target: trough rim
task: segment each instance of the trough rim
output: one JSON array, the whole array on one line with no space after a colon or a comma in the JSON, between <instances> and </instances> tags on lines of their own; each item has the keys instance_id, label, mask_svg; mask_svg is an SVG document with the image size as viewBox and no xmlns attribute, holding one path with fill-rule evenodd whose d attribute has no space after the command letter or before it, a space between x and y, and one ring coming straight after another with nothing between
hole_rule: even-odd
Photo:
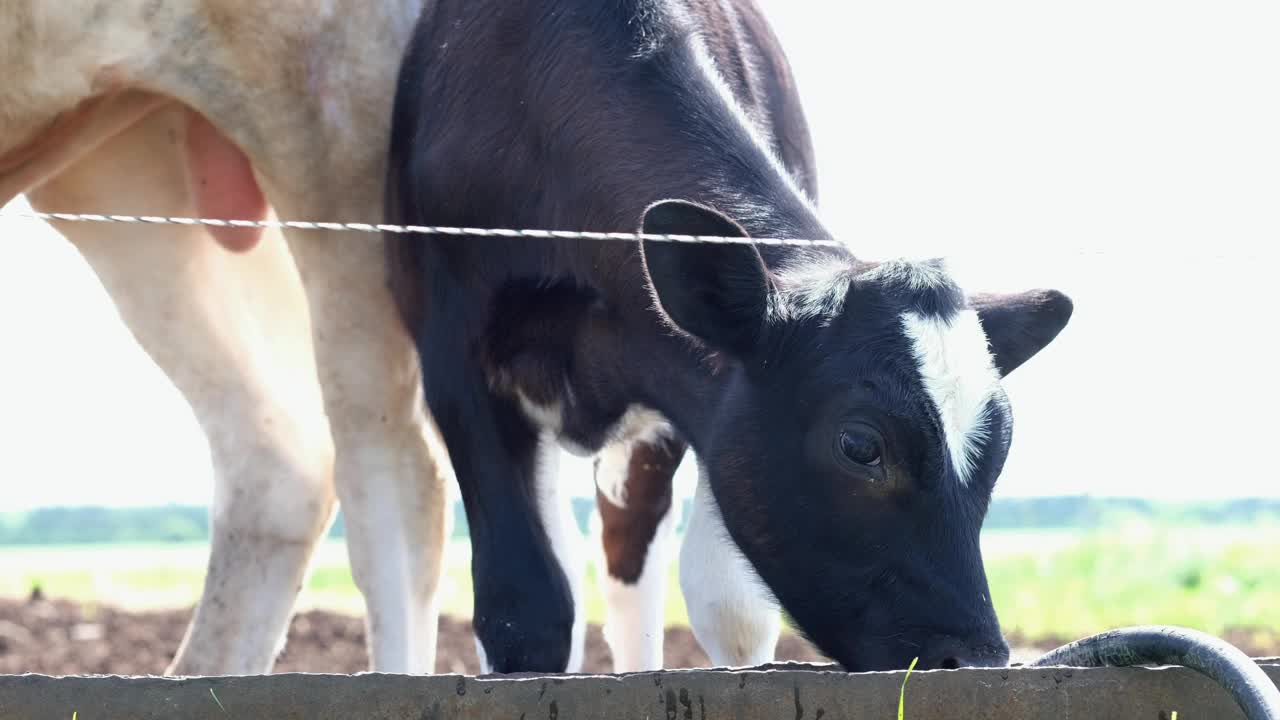
<instances>
[{"instance_id":1,"label":"trough rim","mask_svg":"<svg viewBox=\"0 0 1280 720\"><path fill-rule=\"evenodd\" d=\"M490 682L500 682L617 680L647 676L676 677L692 675L763 676L845 676L849 678L896 676L906 677L908 670L848 672L838 669L835 664L797 663L774 663L751 667L679 668L618 673L525 673L469 675L456 673L400 673L376 671L363 671L354 673L308 672L299 671L262 674L175 676L171 675L83 674L54 675L43 673L0 673L0 680L11 679L60 680L64 679L192 683L228 680L270 681L274 678L353 679L371 677ZM1178 671L1196 672L1182 665L1159 664L1122 667L1089 667L1062 665L1031 666L1017 665L998 667L967 667L952 669L912 670L910 676L930 676L946 673L982 675L1000 675L1004 681L1018 675L1043 677L1050 673L1071 677L1076 673L1092 674L1119 671L1149 672ZM1249 658L1264 670L1280 671L1280 656Z\"/></svg>"}]
</instances>

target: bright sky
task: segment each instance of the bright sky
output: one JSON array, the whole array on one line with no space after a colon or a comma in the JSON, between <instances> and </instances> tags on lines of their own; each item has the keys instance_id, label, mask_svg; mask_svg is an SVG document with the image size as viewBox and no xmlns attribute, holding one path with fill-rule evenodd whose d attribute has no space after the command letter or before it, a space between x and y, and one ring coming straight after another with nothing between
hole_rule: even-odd
<instances>
[{"instance_id":1,"label":"bright sky","mask_svg":"<svg viewBox=\"0 0 1280 720\"><path fill-rule=\"evenodd\" d=\"M1277 391L1273 278L1280 228L1280 95L1274 86L1280 62L1280 6L1272 0L1201 3L1161 0L1084 0L1055 4L992 0L919 0L891 3L764 0L795 68L817 144L824 217L860 256L945 255L971 290L1056 287L1076 302L1075 318L1053 345L1007 380L1016 418L1014 448L997 493L1003 496L1078 493L1176 498L1280 495L1275 465ZM7 334L0 360L0 474L7 486L0 510L47 504L206 502L211 488L205 443L185 404L124 330L96 280L65 242L29 222L0 220L0 320ZM565 465L576 490L589 492L586 462ZM680 477L688 487L690 462Z\"/></svg>"}]
</instances>

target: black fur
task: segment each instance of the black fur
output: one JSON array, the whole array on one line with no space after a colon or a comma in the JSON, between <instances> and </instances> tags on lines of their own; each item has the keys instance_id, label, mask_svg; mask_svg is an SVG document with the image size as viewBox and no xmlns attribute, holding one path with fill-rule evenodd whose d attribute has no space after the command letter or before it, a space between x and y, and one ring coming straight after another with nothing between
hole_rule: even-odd
<instances>
[{"instance_id":1,"label":"black fur","mask_svg":"<svg viewBox=\"0 0 1280 720\"><path fill-rule=\"evenodd\" d=\"M560 439L596 451L628 407L642 404L663 413L700 456L730 535L798 625L826 653L852 670L902 668L919 655L922 667L1004 663L1008 655L987 590L977 536L1010 439L1011 420L1002 398L993 401L989 436L971 483L957 483L930 398L923 387L899 319L906 310L947 318L969 305L964 295L936 266L864 263L840 248L816 248L391 236L388 240L392 287L420 350L428 404L440 425L462 492L472 533L476 631L495 671L562 671L567 661L572 605L564 576L550 552L533 491L538 434L556 430ZM394 108L388 189L389 222L452 225L829 238L811 203L816 194L811 143L786 60L752 0L438 0L427 5L403 64ZM981 309L1002 368L1012 369L1048 343L1069 318L1071 304L1058 294L985 299ZM852 467L834 450L840 432L852 426L873 428L883 440L884 464ZM535 428L517 397L562 408L559 427ZM724 84L698 59L704 47Z\"/></svg>"}]
</instances>

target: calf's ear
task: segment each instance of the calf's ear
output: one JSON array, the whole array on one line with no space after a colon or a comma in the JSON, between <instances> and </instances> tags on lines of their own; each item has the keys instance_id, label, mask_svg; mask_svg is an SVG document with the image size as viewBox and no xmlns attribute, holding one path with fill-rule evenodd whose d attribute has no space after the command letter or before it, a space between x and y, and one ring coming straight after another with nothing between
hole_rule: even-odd
<instances>
[{"instance_id":1,"label":"calf's ear","mask_svg":"<svg viewBox=\"0 0 1280 720\"><path fill-rule=\"evenodd\" d=\"M773 283L757 247L747 243L674 242L657 240L643 240L642 257L648 280L659 307L673 325L709 347L741 358L751 353L758 345L764 328ZM708 207L681 200L663 200L648 206L643 215L642 232L646 234L694 235L748 238L744 229L726 216Z\"/></svg>"},{"instance_id":2,"label":"calf's ear","mask_svg":"<svg viewBox=\"0 0 1280 720\"><path fill-rule=\"evenodd\" d=\"M1003 378L1047 346L1065 327L1073 312L1073 303L1065 293L1049 289L1038 289L1014 294L978 294L970 297L970 302L978 314L989 341L996 367Z\"/></svg>"}]
</instances>

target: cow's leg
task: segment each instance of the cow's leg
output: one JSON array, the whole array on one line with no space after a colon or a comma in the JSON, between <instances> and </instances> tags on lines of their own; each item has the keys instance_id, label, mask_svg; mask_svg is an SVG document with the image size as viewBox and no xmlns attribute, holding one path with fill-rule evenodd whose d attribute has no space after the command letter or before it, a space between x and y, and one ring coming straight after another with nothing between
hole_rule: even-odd
<instances>
[{"instance_id":1,"label":"cow's leg","mask_svg":"<svg viewBox=\"0 0 1280 720\"><path fill-rule=\"evenodd\" d=\"M439 303L430 309L431 322L424 327L415 322L415 335L421 354L427 404L438 421L466 511L472 548L473 620L483 672L564 672L571 664L575 610L572 589L545 527L540 507L558 448L535 427L516 402L491 390L486 374L469 351L467 324L475 321L476 308L457 293L434 294Z\"/></svg>"},{"instance_id":2,"label":"cow's leg","mask_svg":"<svg viewBox=\"0 0 1280 720\"><path fill-rule=\"evenodd\" d=\"M170 672L181 674L250 674L268 672L283 642L288 620L312 551L332 517L334 501L331 473L333 451L316 380L305 299L286 245L274 235L248 255L229 255L195 227L56 223L95 270L135 337L186 398L207 435L215 473L210 560L204 589L192 623ZM34 207L48 211L190 215L182 157L173 139L182 136L185 114L176 110L158 113L88 156L50 183L29 194Z\"/></svg>"},{"instance_id":3,"label":"cow's leg","mask_svg":"<svg viewBox=\"0 0 1280 720\"><path fill-rule=\"evenodd\" d=\"M451 519L450 466L433 422L423 401L420 365L410 337L395 308L387 288L383 244L380 237L356 233L304 233L291 238L290 246L302 275L310 305L319 377L336 451L335 479L342 508L353 575L366 600L372 667L379 672L434 672L438 618L436 596Z\"/></svg>"},{"instance_id":4,"label":"cow's leg","mask_svg":"<svg viewBox=\"0 0 1280 720\"><path fill-rule=\"evenodd\" d=\"M296 4L192 2L95 2L92 22L81 22L74 13L40 12L17 23L35 28L32 59L14 68L18 101L39 103L51 114L70 109L90 93L143 88L196 109L208 123L174 125L174 135L142 150L145 156L173 149L197 170L170 178L172 190L195 188L196 201L182 213L256 220L271 207L288 220L377 222L382 215L386 152L396 71L422 1L371 2L339 1ZM447 524L447 497L430 448L431 425L420 403L420 389L411 343L400 327L384 285L381 242L375 235L298 232L284 231L304 285L313 323L312 349L335 453L333 469L348 526L353 572L366 597L375 669L432 669L435 647L435 593ZM258 233L239 229L212 232L230 247L249 246ZM268 354L251 352L231 360L260 364ZM35 76L39 68L41 93L22 92ZM260 393L278 396L272 375ZM176 142L194 127L198 142ZM161 215L152 201L136 211ZM17 113L22 134L35 126ZM267 289L246 285L240 290L261 296ZM0 125L9 113L11 104L0 102ZM134 178L116 176L116 187L132 185ZM100 210L119 214L130 209L118 204ZM82 203L57 209L84 210ZM272 343L269 335L251 342Z\"/></svg>"},{"instance_id":5,"label":"cow's leg","mask_svg":"<svg viewBox=\"0 0 1280 720\"><path fill-rule=\"evenodd\" d=\"M450 402L442 405L451 421L444 434L454 460L471 534L474 599L473 624L483 672L571 672L581 668L583 646L581 610L576 594L581 585L571 580L579 566L571 562L563 526L553 525L563 500L552 486L559 447L547 437L540 437L513 403L485 393L479 413L456 425L451 422L459 418Z\"/></svg>"},{"instance_id":6,"label":"cow's leg","mask_svg":"<svg viewBox=\"0 0 1280 720\"><path fill-rule=\"evenodd\" d=\"M570 641L570 651L564 672L576 673L581 671L585 653L586 621L584 590L585 576L585 538L573 512L571 495L558 476L561 449L552 437L545 437L540 442L535 478L537 510L553 554L568 584L574 616Z\"/></svg>"},{"instance_id":7,"label":"cow's leg","mask_svg":"<svg viewBox=\"0 0 1280 720\"><path fill-rule=\"evenodd\" d=\"M597 505L601 520L602 581L607 613L604 631L613 656L614 673L662 669L663 664L664 616L667 573L677 513L673 512L672 480L687 447L679 440L658 438L650 441L621 441L605 447L596 462Z\"/></svg>"},{"instance_id":8,"label":"cow's leg","mask_svg":"<svg viewBox=\"0 0 1280 720\"><path fill-rule=\"evenodd\" d=\"M146 45L141 51L148 61L134 64L141 85L162 89L199 111L208 120L205 150L220 153L206 167L210 177L237 190L222 197L212 192L209 206L230 212L236 198L252 200L234 214L252 217L260 208L248 179L230 170L244 167L243 159L220 154L229 146L243 153L266 200L284 219L367 223L380 221L395 73L421 2L365 3L345 1L308 5L307 12L284 12L270 3L240 3L230 15L207 3L159 10L197 31L181 34L167 50L171 63L150 60L159 50ZM423 406L417 357L387 290L382 238L367 233L285 230L309 302L317 371L336 452L334 477L342 504L353 574L365 597L374 670L433 670L437 627L435 598L448 529L447 461L432 448L438 444L429 414Z\"/></svg>"},{"instance_id":9,"label":"cow's leg","mask_svg":"<svg viewBox=\"0 0 1280 720\"><path fill-rule=\"evenodd\" d=\"M437 630L436 596L450 527L449 464L423 399L418 358L388 291L383 241L379 236L355 232L285 231L309 301L318 374L335 447L335 480L342 505L353 575L365 598L372 667L380 671L421 672L434 670ZM269 5L244 4L236 17L236 27L266 27L279 32L223 34L216 30L199 39L214 42L207 55L184 49L182 57L233 69L248 82L229 87L214 76L181 67L153 68L159 82L179 87L183 97L249 157L269 204L286 219L369 223L382 220L385 159L396 68L419 6L413 1L392 3L336 3L296 18ZM361 22L347 21L357 7Z\"/></svg>"},{"instance_id":10,"label":"cow's leg","mask_svg":"<svg viewBox=\"0 0 1280 720\"><path fill-rule=\"evenodd\" d=\"M441 473L449 470L441 452L441 464L437 466L427 445L428 433L435 433L422 409L420 393L406 388L407 396L419 407L416 417L404 408L395 428L384 435L376 425L358 431L352 426L336 434L338 451L337 486L342 505L352 574L365 598L371 667L374 671L424 674L435 672L439 611L437 593L452 523L452 499Z\"/></svg>"},{"instance_id":11,"label":"cow's leg","mask_svg":"<svg viewBox=\"0 0 1280 720\"><path fill-rule=\"evenodd\" d=\"M286 230L286 236L303 284L310 311L316 368L335 449L334 478L342 505L353 575L366 600L368 633L373 670L423 673L434 670L438 613L435 599L449 527L448 465L423 400L419 365L414 347L388 291L383 239L366 233ZM259 149L250 156L272 206L285 217L362 221L380 217L381 154L373 150L386 135L376 113L351 116L352 125L330 137L308 133L308 122L300 122L297 131L279 128L280 149ZM279 167L280 157L294 157L300 162L342 156L355 150L371 155L347 167L324 171ZM307 94L297 106L253 109L285 115L309 108L316 119L326 115ZM229 147L215 125L199 123L210 147L224 153Z\"/></svg>"},{"instance_id":12,"label":"cow's leg","mask_svg":"<svg viewBox=\"0 0 1280 720\"><path fill-rule=\"evenodd\" d=\"M555 476L546 474L557 466L546 458L559 454L559 448L548 438L539 438L515 406L504 399L489 396L480 412L466 423L442 428L454 460L471 533L474 598L473 623L484 672L566 672L581 668L582 638L578 629L581 610L575 602L575 585L565 571L567 555L556 530L546 525L545 503L561 504L556 492L548 487ZM440 417L458 418L449 403Z\"/></svg>"},{"instance_id":13,"label":"cow's leg","mask_svg":"<svg viewBox=\"0 0 1280 720\"><path fill-rule=\"evenodd\" d=\"M757 665L773 661L781 627L780 615L776 603L768 594L765 585L730 538L713 496L700 468L691 514L685 533L679 559L679 578L694 635L715 666L734 667Z\"/></svg>"}]
</instances>

